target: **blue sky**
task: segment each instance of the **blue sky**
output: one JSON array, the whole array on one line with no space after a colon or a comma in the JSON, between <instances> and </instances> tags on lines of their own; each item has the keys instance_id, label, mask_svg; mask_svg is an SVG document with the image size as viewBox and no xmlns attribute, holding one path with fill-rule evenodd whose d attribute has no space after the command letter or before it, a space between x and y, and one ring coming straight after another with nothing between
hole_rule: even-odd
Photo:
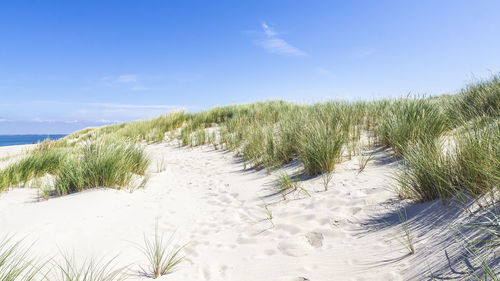
<instances>
[{"instance_id":1,"label":"blue sky","mask_svg":"<svg viewBox=\"0 0 500 281\"><path fill-rule=\"evenodd\" d=\"M416 1L117 1L48 1L2 1L0 7L0 134L39 133L66 133L85 127L153 117L177 108L197 111L219 105L278 99L307 103L332 99L353 100L403 96L409 93L430 95L455 92L465 84L480 78L486 78L500 71L500 1Z\"/></svg>"}]
</instances>

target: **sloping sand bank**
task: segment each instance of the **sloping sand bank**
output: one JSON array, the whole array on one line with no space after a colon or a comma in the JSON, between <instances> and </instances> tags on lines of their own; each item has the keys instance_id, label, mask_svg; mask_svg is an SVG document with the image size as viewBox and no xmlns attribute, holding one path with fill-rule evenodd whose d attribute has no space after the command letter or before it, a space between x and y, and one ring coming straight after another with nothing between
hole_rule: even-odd
<instances>
[{"instance_id":1,"label":"sloping sand bank","mask_svg":"<svg viewBox=\"0 0 500 281\"><path fill-rule=\"evenodd\" d=\"M268 175L265 171L245 170L242 163L231 153L204 148L187 149L163 144L147 146L152 158L151 177L145 187L134 191L105 189L94 190L48 200L40 200L35 189L16 189L0 194L0 226L2 234L14 234L34 244L31 251L41 257L53 257L60 252L74 254L76 258L82 260L94 257L115 257L118 265L131 265L132 280L142 280L139 265L146 266L146 261L136 244L143 245L143 235L152 236L156 220L160 230L168 236L173 233L174 245L187 245L184 251L186 259L176 271L158 280L313 280L428 280L430 266L445 269L448 265L444 250L452 244L448 222L456 219L461 214L455 207L443 207L439 201L407 207L408 221L415 239L416 255L409 255L404 243L401 225L395 210L399 203L393 189L395 184L391 178L398 164L384 151L378 151L363 173L359 171L357 158L339 164L328 191L324 191L321 177L306 180L301 184L312 196L299 191L288 194L285 201L280 194L275 194L273 183L278 172ZM285 169L290 174L300 171L298 165L291 165Z\"/></svg>"}]
</instances>

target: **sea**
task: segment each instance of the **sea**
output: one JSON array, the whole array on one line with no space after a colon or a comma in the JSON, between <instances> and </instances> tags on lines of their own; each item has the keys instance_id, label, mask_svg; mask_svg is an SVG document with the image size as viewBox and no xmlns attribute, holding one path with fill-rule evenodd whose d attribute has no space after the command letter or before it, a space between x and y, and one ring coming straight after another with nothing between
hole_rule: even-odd
<instances>
[{"instance_id":1,"label":"sea","mask_svg":"<svg viewBox=\"0 0 500 281\"><path fill-rule=\"evenodd\" d=\"M64 134L38 135L31 134L29 135L0 135L0 146L20 145L29 144L36 144L36 143L44 141L46 139L56 140L67 136Z\"/></svg>"}]
</instances>

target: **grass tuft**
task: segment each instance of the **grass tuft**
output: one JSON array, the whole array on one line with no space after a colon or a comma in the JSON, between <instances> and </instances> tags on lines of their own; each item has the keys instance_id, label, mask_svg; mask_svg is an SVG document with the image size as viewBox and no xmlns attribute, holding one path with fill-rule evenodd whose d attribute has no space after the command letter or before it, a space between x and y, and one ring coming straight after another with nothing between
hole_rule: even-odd
<instances>
[{"instance_id":1,"label":"grass tuft","mask_svg":"<svg viewBox=\"0 0 500 281\"><path fill-rule=\"evenodd\" d=\"M145 275L155 279L172 272L182 262L184 258L181 253L183 247L173 248L171 245L173 234L169 239L165 239L163 235L159 233L158 224L156 224L155 229L154 238L150 240L145 235L144 240L144 246L140 248L148 260L149 267L141 269Z\"/></svg>"}]
</instances>

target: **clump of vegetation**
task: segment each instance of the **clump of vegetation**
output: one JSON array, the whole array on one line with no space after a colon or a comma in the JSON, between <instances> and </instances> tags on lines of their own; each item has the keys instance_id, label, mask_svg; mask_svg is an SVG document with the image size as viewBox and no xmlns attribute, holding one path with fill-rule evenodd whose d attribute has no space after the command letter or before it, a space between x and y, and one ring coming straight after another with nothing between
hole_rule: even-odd
<instances>
[{"instance_id":1,"label":"clump of vegetation","mask_svg":"<svg viewBox=\"0 0 500 281\"><path fill-rule=\"evenodd\" d=\"M324 173L329 173L333 171L335 166L340 160L342 149L345 139L345 129L336 121L332 121L337 124L326 124L321 120L316 120L303 130L301 145L299 152L299 157L303 164L306 172L310 175L318 175Z\"/></svg>"},{"instance_id":2,"label":"clump of vegetation","mask_svg":"<svg viewBox=\"0 0 500 281\"><path fill-rule=\"evenodd\" d=\"M57 147L51 144L54 141L48 141L43 143L42 143L26 156L20 160L8 166L0 172L0 191L14 185L24 186L29 180L49 174L56 174L62 167L69 154L69 150L66 148Z\"/></svg>"},{"instance_id":3,"label":"clump of vegetation","mask_svg":"<svg viewBox=\"0 0 500 281\"><path fill-rule=\"evenodd\" d=\"M420 142L424 142L430 139L436 138L449 128L447 117L438 104L434 103L427 99L419 98L412 99L408 98L398 100L389 106L381 121L381 125L377 128L377 132L380 144L391 147L397 155L402 156L407 148L413 144Z\"/></svg>"},{"instance_id":4,"label":"clump of vegetation","mask_svg":"<svg viewBox=\"0 0 500 281\"><path fill-rule=\"evenodd\" d=\"M66 161L63 168L58 172L55 183L55 189L58 195L62 195L83 190L88 188L103 187L121 188L130 185L134 175L144 175L149 163L149 159L145 153L144 149L134 144L124 144L101 139L87 143Z\"/></svg>"},{"instance_id":5,"label":"clump of vegetation","mask_svg":"<svg viewBox=\"0 0 500 281\"><path fill-rule=\"evenodd\" d=\"M497 190L500 179L500 126L499 120L490 120L486 122L474 123L471 128L458 128L452 138L447 142L431 139L426 142L420 142L408 149L404 155L405 164L402 168L398 177L403 197L415 198L421 201L426 201L440 198L444 201L451 196L461 195L464 191L469 195L479 195Z\"/></svg>"},{"instance_id":6,"label":"clump of vegetation","mask_svg":"<svg viewBox=\"0 0 500 281\"><path fill-rule=\"evenodd\" d=\"M115 188L124 187L131 183L134 175L143 176L149 164L149 159L143 148L136 144L125 142L110 138L92 138L76 146L69 145L64 141L46 141L39 144L23 158L9 165L0 172L0 191L11 186L25 186L30 180L41 189L44 198L48 198L51 192L51 187L45 182L38 180L46 175L55 175L55 190L58 195L62 195L88 188L103 186Z\"/></svg>"}]
</instances>

